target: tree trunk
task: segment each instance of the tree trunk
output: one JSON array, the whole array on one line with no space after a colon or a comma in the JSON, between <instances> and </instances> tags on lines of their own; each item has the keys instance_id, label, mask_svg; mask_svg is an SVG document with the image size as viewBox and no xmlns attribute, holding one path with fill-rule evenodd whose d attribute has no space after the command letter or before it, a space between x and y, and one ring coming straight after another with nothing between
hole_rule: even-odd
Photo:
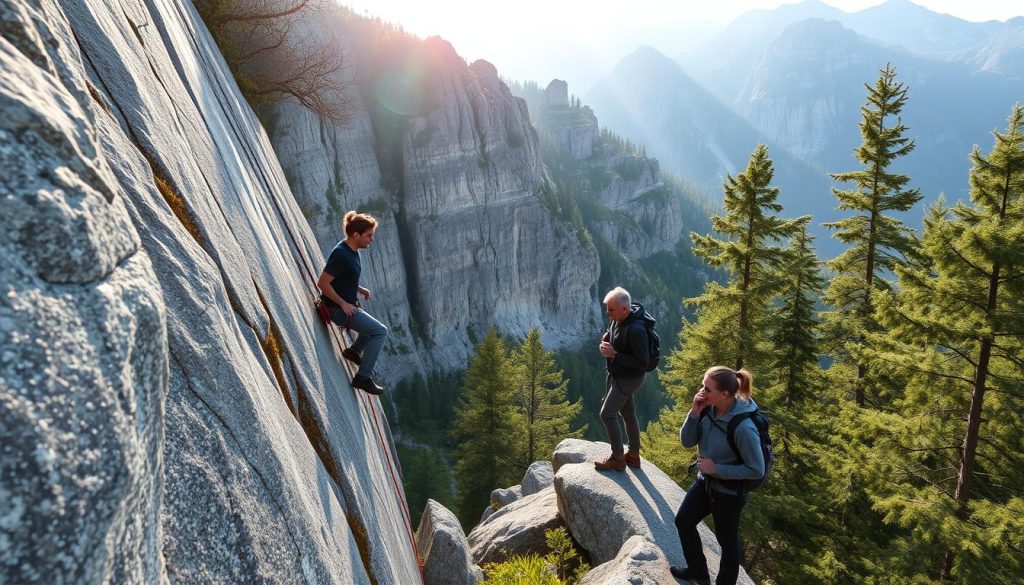
<instances>
[{"instance_id":1,"label":"tree trunk","mask_svg":"<svg viewBox=\"0 0 1024 585\"><path fill-rule=\"evenodd\" d=\"M992 348L994 341L990 336L982 340L974 378L971 403L968 415L967 427L963 442L960 465L954 497L957 505L957 516L962 519L966 516L968 503L970 499L978 440L980 432L981 415ZM989 279L989 291L986 311L986 315L992 315L996 309L1000 269L998 260L993 267L993 271ZM940 572L940 579L948 580L951 575L954 553L949 549L944 556Z\"/></svg>"}]
</instances>

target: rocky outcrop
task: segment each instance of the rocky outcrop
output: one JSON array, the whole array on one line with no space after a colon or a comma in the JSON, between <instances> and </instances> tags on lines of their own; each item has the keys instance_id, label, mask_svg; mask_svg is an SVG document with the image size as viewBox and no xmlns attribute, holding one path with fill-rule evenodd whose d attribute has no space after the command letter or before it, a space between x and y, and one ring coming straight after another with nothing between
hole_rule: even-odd
<instances>
[{"instance_id":1,"label":"rocky outcrop","mask_svg":"<svg viewBox=\"0 0 1024 585\"><path fill-rule=\"evenodd\" d=\"M597 472L593 461L605 458L610 451L608 443L566 438L555 448L550 465L555 473L553 484L496 511L472 530L468 538L474 560L479 564L503 561L513 555L548 554L545 531L564 526L576 544L584 550L594 568L579 582L588 584L649 583L675 583L669 572L669 565L686 566L674 521L675 515L686 492L650 461L643 459L640 468L627 468L627 472ZM717 574L721 550L712 531L702 523L699 530L713 579ZM752 581L741 567L738 584L752 585ZM545 469L548 462L536 462L530 469Z\"/></svg>"},{"instance_id":2,"label":"rocky outcrop","mask_svg":"<svg viewBox=\"0 0 1024 585\"><path fill-rule=\"evenodd\" d=\"M534 325L541 326L546 347L574 346L590 335L602 318L593 288L599 272L596 250L544 207L539 197L544 182L537 138L523 100L513 97L491 64L481 60L468 66L443 39L410 39L397 58L371 70L370 62L381 58L356 28L368 26L354 17L323 24L336 30L332 40L349 58L351 122L333 127L294 105L276 108L271 138L297 197L307 211L322 251L338 241L341 231L329 210L367 209L384 219L373 247L364 254L363 282L375 292L368 309L392 327L387 353L378 369L386 378L396 379L420 372L449 370L463 366L474 344L491 324L507 335L522 336ZM398 77L410 89L404 93L396 87Z\"/></svg>"},{"instance_id":3,"label":"rocky outcrop","mask_svg":"<svg viewBox=\"0 0 1024 585\"><path fill-rule=\"evenodd\" d=\"M553 462L556 471L554 486L558 496L559 512L573 537L588 552L594 564L609 562L617 557L624 544L636 534L654 542L672 565L686 566L673 518L685 494L684 490L654 465L644 459L641 469L628 468L624 473L595 471L592 461L606 456L610 449L607 444L568 439L556 446ZM713 578L717 571L720 549L711 530L701 523L699 528ZM741 567L740 583L752 583Z\"/></svg>"},{"instance_id":4,"label":"rocky outcrop","mask_svg":"<svg viewBox=\"0 0 1024 585\"><path fill-rule=\"evenodd\" d=\"M538 461L531 464L525 473L521 483L521 488L523 496L528 496L538 492L550 486L553 482L553 468L550 461Z\"/></svg>"},{"instance_id":5,"label":"rocky outcrop","mask_svg":"<svg viewBox=\"0 0 1024 585\"><path fill-rule=\"evenodd\" d=\"M544 90L544 106L551 108L569 107L568 84L563 80L553 79Z\"/></svg>"},{"instance_id":6,"label":"rocky outcrop","mask_svg":"<svg viewBox=\"0 0 1024 585\"><path fill-rule=\"evenodd\" d=\"M670 572L670 566L662 551L653 543L640 535L634 535L626 541L615 558L590 570L578 581L576 585L617 585L625 583L632 585L654 585L673 584L677 582Z\"/></svg>"},{"instance_id":7,"label":"rocky outcrop","mask_svg":"<svg viewBox=\"0 0 1024 585\"><path fill-rule=\"evenodd\" d=\"M417 583L420 574L389 432L378 401L352 391L338 357L338 336L326 333L312 313L313 281L324 260L262 129L237 88L191 2L86 3L25 0L0 7L0 83L3 201L0 280L0 389L2 449L0 459L0 566L18 582L218 582Z\"/></svg>"},{"instance_id":8,"label":"rocky outcrop","mask_svg":"<svg viewBox=\"0 0 1024 585\"><path fill-rule=\"evenodd\" d=\"M559 515L555 491L552 485L539 492L525 497L497 510L470 532L468 539L474 561L481 566L491 562L502 562L511 556L533 553L543 555L548 553L545 531L564 526L564 522Z\"/></svg>"},{"instance_id":9,"label":"rocky outcrop","mask_svg":"<svg viewBox=\"0 0 1024 585\"><path fill-rule=\"evenodd\" d=\"M571 165L558 162L561 174L575 175L569 182L586 185L586 192L582 195L589 203L586 216L589 229L612 247L607 253L620 254L630 260L644 258L661 251L672 251L680 238L683 222L677 193L673 193L661 180L659 162L610 135L599 136L598 120L591 108L578 102L560 101L551 97L567 91L564 81L553 80L544 93L544 100L537 105L536 117L539 131L551 142L553 150L577 162Z\"/></svg>"},{"instance_id":10,"label":"rocky outcrop","mask_svg":"<svg viewBox=\"0 0 1024 585\"><path fill-rule=\"evenodd\" d=\"M591 108L570 103L568 96L568 87L566 82L557 79L550 82L544 92L544 99L536 113L539 126L551 135L552 139L573 158L579 160L587 159L593 155L594 142L599 132L598 121Z\"/></svg>"},{"instance_id":11,"label":"rocky outcrop","mask_svg":"<svg viewBox=\"0 0 1024 585\"><path fill-rule=\"evenodd\" d=\"M427 501L416 535L418 553L423 562L424 585L473 585L483 580L483 573L470 557L466 537L455 515L433 499Z\"/></svg>"}]
</instances>

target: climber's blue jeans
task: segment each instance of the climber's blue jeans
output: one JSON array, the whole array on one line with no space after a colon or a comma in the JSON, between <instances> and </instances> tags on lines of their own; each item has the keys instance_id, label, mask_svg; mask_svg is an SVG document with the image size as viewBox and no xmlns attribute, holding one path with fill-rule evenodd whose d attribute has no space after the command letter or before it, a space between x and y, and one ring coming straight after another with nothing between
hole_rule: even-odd
<instances>
[{"instance_id":1,"label":"climber's blue jeans","mask_svg":"<svg viewBox=\"0 0 1024 585\"><path fill-rule=\"evenodd\" d=\"M364 377L371 377L377 360L388 332L387 327L363 310L359 308L350 320L341 308L331 310L332 320L337 324L348 327L357 332L357 337L351 348L362 356L362 360L356 375Z\"/></svg>"}]
</instances>

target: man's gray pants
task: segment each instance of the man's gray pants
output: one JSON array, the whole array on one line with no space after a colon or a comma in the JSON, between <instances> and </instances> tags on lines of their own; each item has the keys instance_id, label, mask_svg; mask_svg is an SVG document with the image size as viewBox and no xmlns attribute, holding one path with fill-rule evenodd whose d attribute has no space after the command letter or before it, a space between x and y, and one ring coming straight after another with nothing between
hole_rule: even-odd
<instances>
[{"instance_id":1,"label":"man's gray pants","mask_svg":"<svg viewBox=\"0 0 1024 585\"><path fill-rule=\"evenodd\" d=\"M606 377L606 384L607 390L600 413L601 419L606 429L614 456L619 457L624 454L621 425L624 421L628 442L631 450L640 450L640 429L633 402L633 396L643 384L646 375L634 378L616 377L609 373Z\"/></svg>"}]
</instances>

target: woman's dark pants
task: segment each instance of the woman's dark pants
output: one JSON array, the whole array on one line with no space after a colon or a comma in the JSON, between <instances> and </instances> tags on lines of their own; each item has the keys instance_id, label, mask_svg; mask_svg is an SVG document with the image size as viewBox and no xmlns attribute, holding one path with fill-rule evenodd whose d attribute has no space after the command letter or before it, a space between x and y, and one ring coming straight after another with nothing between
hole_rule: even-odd
<instances>
[{"instance_id":1,"label":"woman's dark pants","mask_svg":"<svg viewBox=\"0 0 1024 585\"><path fill-rule=\"evenodd\" d=\"M716 536L722 550L719 572L716 581L716 585L732 585L736 583L741 562L741 548L739 534L739 527L741 512L747 500L747 494L737 495L729 495L707 488L705 480L701 477L688 490L677 514L675 520L687 566L707 574L707 564L697 526L709 513L713 517Z\"/></svg>"}]
</instances>

